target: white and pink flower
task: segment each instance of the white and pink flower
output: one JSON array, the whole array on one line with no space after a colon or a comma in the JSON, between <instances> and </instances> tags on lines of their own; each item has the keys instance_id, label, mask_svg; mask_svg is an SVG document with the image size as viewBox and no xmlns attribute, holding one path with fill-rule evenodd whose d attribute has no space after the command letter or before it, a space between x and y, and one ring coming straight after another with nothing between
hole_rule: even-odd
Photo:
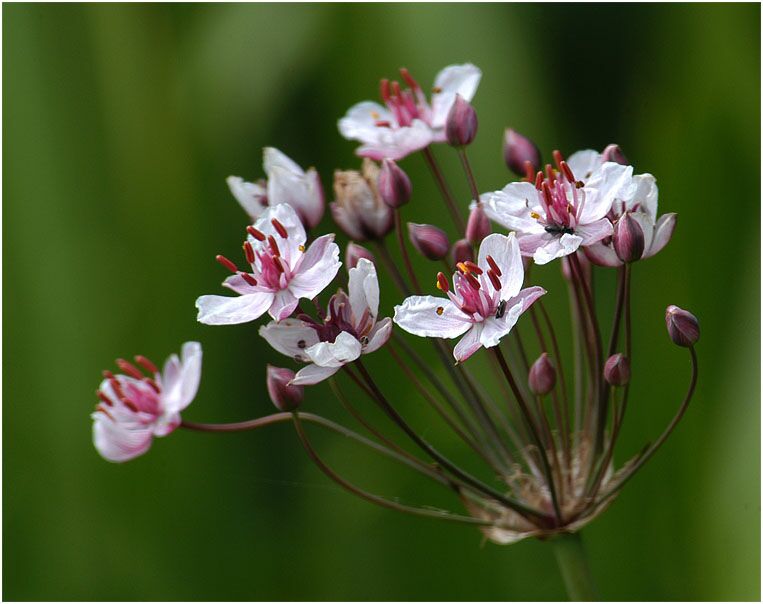
<instances>
[{"instance_id":1,"label":"white and pink flower","mask_svg":"<svg viewBox=\"0 0 763 604\"><path fill-rule=\"evenodd\" d=\"M582 246L589 246L612 235L613 229L612 224L606 216L616 200L626 198L633 193L632 167L612 162L605 162L597 167L585 165L579 169L585 170L586 180L578 179L572 165L562 160L559 154L555 153L558 171L548 170L545 179L539 171L534 184L527 182L511 182L503 190L481 195L481 200L486 213L492 220L517 232L521 254L532 257L537 264L544 264L572 253Z\"/></svg>"},{"instance_id":2,"label":"white and pink flower","mask_svg":"<svg viewBox=\"0 0 763 604\"><path fill-rule=\"evenodd\" d=\"M267 207L285 203L293 207L297 212L305 227L309 229L315 227L323 217L325 206L324 194L318 174L313 167L306 172L292 160L280 151L271 147L265 147L263 151L263 167L267 177L256 182L248 182L237 176L228 177L227 182L232 194L254 222Z\"/></svg>"},{"instance_id":3,"label":"white and pink flower","mask_svg":"<svg viewBox=\"0 0 763 604\"><path fill-rule=\"evenodd\" d=\"M657 218L658 198L658 190L655 177L648 173L633 175L629 194L614 201L606 217L613 225L627 212L636 220L644 235L644 249L641 260L653 256L664 248L670 240L674 231L677 217L676 213L668 213ZM583 150L571 155L567 163L576 175L580 174L583 182L588 182L606 162L602 154L592 150ZM613 247L611 238L605 238L584 248L584 252L591 262L603 266L616 267L622 264Z\"/></svg>"},{"instance_id":4,"label":"white and pink flower","mask_svg":"<svg viewBox=\"0 0 763 604\"><path fill-rule=\"evenodd\" d=\"M440 71L435 80L430 104L420 85L412 78L407 69L401 69L400 73L408 88L403 90L398 82L381 81L380 90L384 105L371 101L364 101L351 107L345 116L339 120L339 132L347 139L360 141L361 145L356 151L357 155L377 160L388 159L398 160L433 143L446 141L445 124L450 109L458 95L470 102L477 90L481 76L481 70L472 64L450 65Z\"/></svg>"},{"instance_id":5,"label":"white and pink flower","mask_svg":"<svg viewBox=\"0 0 763 604\"><path fill-rule=\"evenodd\" d=\"M489 348L498 345L502 337L509 333L520 317L538 298L546 293L540 286L522 289L524 271L519 247L516 236L512 233L507 236L493 233L484 239L479 250L478 263L464 262L458 264L459 271L452 276L453 289L443 273L438 274L437 288L447 294L447 298L428 296L411 296L395 309L394 322L410 333L424 337L455 338L463 336L454 349L454 356L458 362L463 362L481 347Z\"/></svg>"},{"instance_id":6,"label":"white and pink flower","mask_svg":"<svg viewBox=\"0 0 763 604\"><path fill-rule=\"evenodd\" d=\"M107 461L124 462L145 453L150 447L154 437L166 436L177 428L181 421L180 414L192 401L197 393L201 374L202 351L199 342L188 342L183 345L180 358L174 354L168 358L161 373L151 361L140 355L134 359L143 370L120 358L116 363L125 374L114 374L108 370L104 372L104 379L97 392L100 401L93 415L93 442L98 451Z\"/></svg>"},{"instance_id":7,"label":"white and pink flower","mask_svg":"<svg viewBox=\"0 0 763 604\"><path fill-rule=\"evenodd\" d=\"M300 362L310 363L299 371L290 383L294 385L309 385L318 383L339 371L342 366L378 349L387 342L391 334L392 322L389 317L378 321L379 288L375 265L370 261L362 257L355 268L349 270L348 296L341 290L330 299L326 316L318 321L304 314L281 322L272 322L260 328L260 334L276 350Z\"/></svg>"},{"instance_id":8,"label":"white and pink flower","mask_svg":"<svg viewBox=\"0 0 763 604\"><path fill-rule=\"evenodd\" d=\"M280 204L266 209L252 227L247 228L249 235L243 246L246 258L251 267L251 272L240 271L232 261L218 255L218 260L235 274L224 280L223 285L237 293L238 297L207 295L197 298L198 321L210 325L237 324L255 320L267 312L277 321L290 316L297 306L300 298L312 299L332 281L341 265L338 246L333 242L334 235L330 234L319 237L307 248L305 230L296 211L289 204Z\"/></svg>"}]
</instances>

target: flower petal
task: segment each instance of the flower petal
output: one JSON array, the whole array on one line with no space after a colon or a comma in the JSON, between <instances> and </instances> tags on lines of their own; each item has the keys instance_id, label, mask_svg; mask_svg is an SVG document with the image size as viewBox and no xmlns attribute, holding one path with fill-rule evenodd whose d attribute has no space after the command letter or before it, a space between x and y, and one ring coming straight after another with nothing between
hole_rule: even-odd
<instances>
[{"instance_id":1,"label":"flower petal","mask_svg":"<svg viewBox=\"0 0 763 604\"><path fill-rule=\"evenodd\" d=\"M306 349L305 353L310 360L322 367L340 367L357 359L361 354L361 343L351 334L347 332L341 332L336 338L334 342L320 342Z\"/></svg>"},{"instance_id":2,"label":"flower petal","mask_svg":"<svg viewBox=\"0 0 763 604\"><path fill-rule=\"evenodd\" d=\"M294 266L295 273L289 284L289 289L296 298L307 298L311 299L319 293L333 280L342 264L339 260L339 248L333 241L335 235L329 234L320 237L314 241Z\"/></svg>"},{"instance_id":3,"label":"flower petal","mask_svg":"<svg viewBox=\"0 0 763 604\"><path fill-rule=\"evenodd\" d=\"M459 362L464 362L482 346L480 342L480 337L483 331L484 323L475 323L471 327L455 346L453 352L454 358Z\"/></svg>"},{"instance_id":4,"label":"flower petal","mask_svg":"<svg viewBox=\"0 0 763 604\"><path fill-rule=\"evenodd\" d=\"M392 113L385 107L373 101L363 101L351 107L343 118L339 119L338 126L340 134L347 139L356 140L363 142L375 141L379 127L375 124L380 121L388 122L396 125L396 121Z\"/></svg>"},{"instance_id":5,"label":"flower petal","mask_svg":"<svg viewBox=\"0 0 763 604\"><path fill-rule=\"evenodd\" d=\"M578 217L579 224L585 224L597 221L605 216L612 207L615 201L628 199L633 193L635 189L632 176L633 172L632 166L625 166L612 162L605 162L591 177L586 183L582 191L586 198Z\"/></svg>"},{"instance_id":6,"label":"flower petal","mask_svg":"<svg viewBox=\"0 0 763 604\"><path fill-rule=\"evenodd\" d=\"M331 367L323 367L313 364L309 364L296 373L295 377L289 383L289 385L311 385L316 384L324 380L338 372L341 366Z\"/></svg>"},{"instance_id":7,"label":"flower petal","mask_svg":"<svg viewBox=\"0 0 763 604\"><path fill-rule=\"evenodd\" d=\"M377 274L374 264L369 260L362 258L355 267L349 270L349 278L348 285L350 305L353 314L356 320L360 319L367 308L372 318L375 320L378 312L379 298L379 288Z\"/></svg>"},{"instance_id":8,"label":"flower petal","mask_svg":"<svg viewBox=\"0 0 763 604\"><path fill-rule=\"evenodd\" d=\"M462 64L460 65L450 65L439 72L435 78L434 89L438 91L432 93L432 125L435 129L444 127L448 114L457 94L469 102L474 97L482 75L481 69L472 64Z\"/></svg>"},{"instance_id":9,"label":"flower petal","mask_svg":"<svg viewBox=\"0 0 763 604\"><path fill-rule=\"evenodd\" d=\"M322 188L316 172L312 169L306 173L303 169L281 152L274 148L270 147L264 149L264 168L268 176L268 203L273 206L283 203L290 205L296 210L305 224L309 227L313 227L321 220L324 210L324 202Z\"/></svg>"},{"instance_id":10,"label":"flower petal","mask_svg":"<svg viewBox=\"0 0 763 604\"><path fill-rule=\"evenodd\" d=\"M508 334L517 322L520 316L539 298L547 292L541 287L535 286L521 290L518 294L507 301L506 310L500 318L492 317L488 317L484 322L484 327L480 337L481 344L487 348L495 346L499 344L501 338Z\"/></svg>"},{"instance_id":11,"label":"flower petal","mask_svg":"<svg viewBox=\"0 0 763 604\"><path fill-rule=\"evenodd\" d=\"M356 155L380 161L385 158L394 160L398 160L429 145L433 140L433 134L431 129L423 120L415 119L410 126L398 127L376 127L373 136L369 136L356 151Z\"/></svg>"},{"instance_id":12,"label":"flower petal","mask_svg":"<svg viewBox=\"0 0 763 604\"><path fill-rule=\"evenodd\" d=\"M259 334L277 351L298 361L307 362L309 357L304 353L306 349L318 343L319 339L316 330L300 319L288 318L279 322L272 321L266 325L260 327Z\"/></svg>"},{"instance_id":13,"label":"flower petal","mask_svg":"<svg viewBox=\"0 0 763 604\"><path fill-rule=\"evenodd\" d=\"M518 241L522 255L528 256L532 256L535 263L541 265L574 252L580 245L582 238L578 236L565 233L560 238L557 234L545 233L535 235L519 236Z\"/></svg>"},{"instance_id":14,"label":"flower petal","mask_svg":"<svg viewBox=\"0 0 763 604\"><path fill-rule=\"evenodd\" d=\"M656 223L652 242L650 247L641 258L648 258L654 255L663 249L671 239L676 225L677 218L677 214L673 213L669 213L661 216Z\"/></svg>"},{"instance_id":15,"label":"flower petal","mask_svg":"<svg viewBox=\"0 0 763 604\"><path fill-rule=\"evenodd\" d=\"M270 316L277 321L284 320L292 314L298 305L298 300L289 289L281 290L275 293L273 301L269 309Z\"/></svg>"},{"instance_id":16,"label":"flower petal","mask_svg":"<svg viewBox=\"0 0 763 604\"><path fill-rule=\"evenodd\" d=\"M368 335L369 341L363 348L363 354L374 352L386 343L389 339L391 337L393 325L392 321L388 316L377 323Z\"/></svg>"},{"instance_id":17,"label":"flower petal","mask_svg":"<svg viewBox=\"0 0 763 604\"><path fill-rule=\"evenodd\" d=\"M160 382L162 388L161 399L164 415L170 415L175 414L185 409L196 396L201 378L202 352L201 345L197 342L185 342L182 347L180 361L174 353L166 361Z\"/></svg>"},{"instance_id":18,"label":"flower petal","mask_svg":"<svg viewBox=\"0 0 763 604\"><path fill-rule=\"evenodd\" d=\"M566 162L576 179L586 183L591 177L601 166L604 163L602 155L596 151L589 149L575 152L567 158Z\"/></svg>"},{"instance_id":19,"label":"flower petal","mask_svg":"<svg viewBox=\"0 0 763 604\"><path fill-rule=\"evenodd\" d=\"M269 206L252 225L266 236L272 236L276 241L282 257L293 267L297 259L301 256L300 247L304 245L306 241L305 229L298 213L292 206L286 203ZM270 245L266 241L259 241L249 234L248 239L255 252ZM273 224L274 218L286 229L287 237L283 238Z\"/></svg>"},{"instance_id":20,"label":"flower petal","mask_svg":"<svg viewBox=\"0 0 763 604\"><path fill-rule=\"evenodd\" d=\"M524 270L518 242L515 234L511 233L507 236L494 233L485 238L481 243L479 251L478 264L485 272L490 268L486 258L490 255L497 265L501 272L500 280L502 285L500 295L500 300L506 300L517 294L521 288L524 277Z\"/></svg>"},{"instance_id":21,"label":"flower petal","mask_svg":"<svg viewBox=\"0 0 763 604\"><path fill-rule=\"evenodd\" d=\"M412 296L405 299L402 304L395 307L394 322L406 331L417 336L428 337L453 338L458 337L469 329L471 323L466 315L448 299L439 298L431 296ZM439 314L438 309L442 309Z\"/></svg>"},{"instance_id":22,"label":"flower petal","mask_svg":"<svg viewBox=\"0 0 763 604\"><path fill-rule=\"evenodd\" d=\"M151 426L130 429L110 419L102 413L98 412L92 415L94 420L93 429L93 440L95 448L104 459L113 462L124 462L143 454L150 448L153 438L153 434Z\"/></svg>"},{"instance_id":23,"label":"flower petal","mask_svg":"<svg viewBox=\"0 0 763 604\"><path fill-rule=\"evenodd\" d=\"M199 297L196 302L198 313L197 320L202 323L212 325L240 324L257 319L269 309L274 299L274 294L266 292L260 292L236 297L229 297L213 295L207 295Z\"/></svg>"},{"instance_id":24,"label":"flower petal","mask_svg":"<svg viewBox=\"0 0 763 604\"><path fill-rule=\"evenodd\" d=\"M235 198L253 221L264 211L267 206L267 190L262 185L245 181L243 178L236 176L229 176L226 181L231 192Z\"/></svg>"},{"instance_id":25,"label":"flower petal","mask_svg":"<svg viewBox=\"0 0 763 604\"><path fill-rule=\"evenodd\" d=\"M598 242L591 245L584 247L583 250L587 258L595 265L607 267L617 267L623 264L621 260L617 256L612 246Z\"/></svg>"},{"instance_id":26,"label":"flower petal","mask_svg":"<svg viewBox=\"0 0 763 604\"><path fill-rule=\"evenodd\" d=\"M586 246L598 242L613 234L613 227L611 222L607 218L603 218L594 222L586 224L582 224L575 228L575 235L582 239L579 245Z\"/></svg>"},{"instance_id":27,"label":"flower petal","mask_svg":"<svg viewBox=\"0 0 763 604\"><path fill-rule=\"evenodd\" d=\"M648 215L654 223L657 218L658 196L659 193L655 177L650 174L646 173L633 176L632 182L635 187L633 193L627 201L626 209L635 212L642 212Z\"/></svg>"},{"instance_id":28,"label":"flower petal","mask_svg":"<svg viewBox=\"0 0 763 604\"><path fill-rule=\"evenodd\" d=\"M250 294L258 292L262 290L256 286L253 286L246 282L242 276L238 273L227 277L222 284L225 287L235 292L240 295Z\"/></svg>"},{"instance_id":29,"label":"flower petal","mask_svg":"<svg viewBox=\"0 0 763 604\"><path fill-rule=\"evenodd\" d=\"M521 233L536 233L543 232L543 228L536 219L531 216L531 212L543 213L538 202L538 193L533 184L525 182L513 182L506 185L503 190L481 195L484 210L489 218L495 222L509 229L515 230Z\"/></svg>"}]
</instances>

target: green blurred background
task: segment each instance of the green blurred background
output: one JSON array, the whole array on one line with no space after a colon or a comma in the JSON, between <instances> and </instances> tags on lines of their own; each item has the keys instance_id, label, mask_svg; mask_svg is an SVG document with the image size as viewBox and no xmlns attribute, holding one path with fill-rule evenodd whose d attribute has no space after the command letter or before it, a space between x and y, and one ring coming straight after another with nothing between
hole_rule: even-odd
<instances>
[{"instance_id":1,"label":"green blurred background","mask_svg":"<svg viewBox=\"0 0 763 604\"><path fill-rule=\"evenodd\" d=\"M532 539L509 547L484 544L477 530L411 518L373 507L338 490L308 461L288 424L253 433L222 436L178 431L131 464L109 465L92 449L89 417L100 372L116 357L142 353L160 361L187 339L199 339L205 348L205 370L199 395L184 417L199 421L235 421L271 412L263 382L265 362L286 363L257 336L255 324L217 329L196 324L193 301L201 293L225 293L217 286L226 273L212 259L217 252L236 257L246 219L223 182L228 174L259 177L262 146L275 145L301 164L317 166L328 190L334 167L354 168L353 144L339 137L335 122L354 101L376 97L378 79L405 65L425 84L446 64L471 60L485 73L476 98L481 130L470 152L481 190L500 188L509 178L500 153L502 128L511 125L535 139L545 152L620 144L638 169L658 175L661 209L681 215L676 235L667 250L634 270L635 382L619 460L659 434L677 407L688 379L687 353L671 345L664 332L663 309L671 302L693 310L702 321L700 390L685 420L667 444L584 535L601 595L608 599L760 599L760 343L759 6L755 5L81 5L5 4L3 8L3 287L4 291L3 520L4 600L247 599L559 599L565 594L549 545ZM408 501L455 505L417 477L313 430L321 450L344 474L382 493ZM429 437L457 457L458 450L391 370L385 352L368 359L390 394ZM419 156L404 161L417 193L404 216L418 222L443 221L442 204ZM553 265L535 273L550 292L546 302L563 322L567 296ZM463 202L469 197L453 152L443 146L436 150ZM311 389L306 409L339 415L327 386ZM388 312L398 299L387 282L381 299ZM612 294L612 275L598 280L601 296Z\"/></svg>"}]
</instances>

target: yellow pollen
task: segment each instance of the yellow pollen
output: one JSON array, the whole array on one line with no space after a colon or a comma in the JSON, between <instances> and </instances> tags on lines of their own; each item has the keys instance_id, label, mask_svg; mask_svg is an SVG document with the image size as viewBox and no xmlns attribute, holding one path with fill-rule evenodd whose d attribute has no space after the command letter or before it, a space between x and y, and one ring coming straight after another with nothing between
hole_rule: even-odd
<instances>
[{"instance_id":1,"label":"yellow pollen","mask_svg":"<svg viewBox=\"0 0 763 604\"><path fill-rule=\"evenodd\" d=\"M441 290L442 292L442 288L440 283L439 280L437 280L436 285L437 289Z\"/></svg>"},{"instance_id":2,"label":"yellow pollen","mask_svg":"<svg viewBox=\"0 0 763 604\"><path fill-rule=\"evenodd\" d=\"M470 272L468 268L463 262L459 262L456 266L462 273L467 274Z\"/></svg>"},{"instance_id":3,"label":"yellow pollen","mask_svg":"<svg viewBox=\"0 0 763 604\"><path fill-rule=\"evenodd\" d=\"M442 92L442 88L437 86L436 86L432 88L432 93L437 94Z\"/></svg>"},{"instance_id":4,"label":"yellow pollen","mask_svg":"<svg viewBox=\"0 0 763 604\"><path fill-rule=\"evenodd\" d=\"M444 307L440 306L441 307L437 307L436 312L438 316L440 316L442 315L444 311Z\"/></svg>"},{"instance_id":5,"label":"yellow pollen","mask_svg":"<svg viewBox=\"0 0 763 604\"><path fill-rule=\"evenodd\" d=\"M540 216L537 212L531 211L530 214L530 216L534 219L538 220L540 217Z\"/></svg>"},{"instance_id":6,"label":"yellow pollen","mask_svg":"<svg viewBox=\"0 0 763 604\"><path fill-rule=\"evenodd\" d=\"M299 245L298 248L300 252L305 252L305 246L303 245Z\"/></svg>"},{"instance_id":7,"label":"yellow pollen","mask_svg":"<svg viewBox=\"0 0 763 604\"><path fill-rule=\"evenodd\" d=\"M378 112L374 111L371 112L371 116L374 120L378 120L380 116Z\"/></svg>"}]
</instances>

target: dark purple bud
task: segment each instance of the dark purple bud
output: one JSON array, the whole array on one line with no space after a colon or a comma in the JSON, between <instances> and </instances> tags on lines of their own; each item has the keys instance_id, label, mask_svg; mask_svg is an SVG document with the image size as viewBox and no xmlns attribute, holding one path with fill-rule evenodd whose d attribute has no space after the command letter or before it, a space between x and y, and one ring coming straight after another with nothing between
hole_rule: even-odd
<instances>
[{"instance_id":1,"label":"dark purple bud","mask_svg":"<svg viewBox=\"0 0 763 604\"><path fill-rule=\"evenodd\" d=\"M518 176L526 177L529 175L534 175L541 167L541 159L540 152L535 144L528 138L522 135L510 128L507 128L504 135L504 157L507 167ZM529 161L530 171L525 163Z\"/></svg>"},{"instance_id":2,"label":"dark purple bud","mask_svg":"<svg viewBox=\"0 0 763 604\"><path fill-rule=\"evenodd\" d=\"M683 347L691 347L699 340L700 334L700 330L698 320L693 314L674 305L669 305L666 310L666 324L670 338L676 344Z\"/></svg>"},{"instance_id":3,"label":"dark purple bud","mask_svg":"<svg viewBox=\"0 0 763 604\"><path fill-rule=\"evenodd\" d=\"M408 223L408 227L410 240L413 245L422 255L431 260L440 260L447 255L450 245L446 233L442 230L432 225L424 224Z\"/></svg>"},{"instance_id":4,"label":"dark purple bud","mask_svg":"<svg viewBox=\"0 0 763 604\"><path fill-rule=\"evenodd\" d=\"M375 264L375 257L369 250L360 245L353 242L349 242L346 249L345 256L345 261L348 270L356 267L360 259L365 258Z\"/></svg>"},{"instance_id":5,"label":"dark purple bud","mask_svg":"<svg viewBox=\"0 0 763 604\"><path fill-rule=\"evenodd\" d=\"M412 185L410 180L406 173L397 165L395 161L388 159L384 159L378 179L378 188L380 196L387 205L393 208L397 208L405 204L410 200L412 189Z\"/></svg>"},{"instance_id":6,"label":"dark purple bud","mask_svg":"<svg viewBox=\"0 0 763 604\"><path fill-rule=\"evenodd\" d=\"M292 370L268 365L266 382L269 395L274 405L281 411L292 411L297 409L303 399L304 393L304 386L289 385L289 382L294 379L295 374Z\"/></svg>"},{"instance_id":7,"label":"dark purple bud","mask_svg":"<svg viewBox=\"0 0 763 604\"><path fill-rule=\"evenodd\" d=\"M478 245L486 237L490 234L491 230L490 222L480 202L471 210L467 224L465 234L468 241L474 245Z\"/></svg>"},{"instance_id":8,"label":"dark purple bud","mask_svg":"<svg viewBox=\"0 0 763 604\"><path fill-rule=\"evenodd\" d=\"M628 359L620 353L616 353L607 360L604 367L604 377L608 384L615 386L624 386L630 381L630 365Z\"/></svg>"},{"instance_id":9,"label":"dark purple bud","mask_svg":"<svg viewBox=\"0 0 763 604\"><path fill-rule=\"evenodd\" d=\"M448 143L455 147L460 147L468 145L473 141L476 135L478 126L477 114L472 105L461 96L457 94L446 119L445 130Z\"/></svg>"},{"instance_id":10,"label":"dark purple bud","mask_svg":"<svg viewBox=\"0 0 763 604\"><path fill-rule=\"evenodd\" d=\"M602 153L602 157L605 162L614 162L623 165L630 165L622 150L617 144L611 144L606 147Z\"/></svg>"},{"instance_id":11,"label":"dark purple bud","mask_svg":"<svg viewBox=\"0 0 763 604\"><path fill-rule=\"evenodd\" d=\"M643 255L645 243L644 234L639 222L634 218L630 212L627 212L615 222L613 237L613 246L617 256L622 262L629 263L639 260Z\"/></svg>"},{"instance_id":12,"label":"dark purple bud","mask_svg":"<svg viewBox=\"0 0 763 604\"><path fill-rule=\"evenodd\" d=\"M474 261L473 248L467 239L461 239L454 243L451 250L451 255L453 266L456 266L459 262Z\"/></svg>"},{"instance_id":13,"label":"dark purple bud","mask_svg":"<svg viewBox=\"0 0 763 604\"><path fill-rule=\"evenodd\" d=\"M556 383L556 371L546 352L543 352L540 356L533 364L530 369L528 379L530 390L537 395L545 395L552 391Z\"/></svg>"}]
</instances>

